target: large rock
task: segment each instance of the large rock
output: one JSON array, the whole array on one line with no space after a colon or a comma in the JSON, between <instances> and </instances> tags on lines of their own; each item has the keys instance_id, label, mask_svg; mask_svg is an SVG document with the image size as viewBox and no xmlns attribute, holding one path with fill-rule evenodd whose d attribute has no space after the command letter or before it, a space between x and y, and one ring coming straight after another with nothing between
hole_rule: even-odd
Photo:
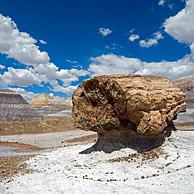
<instances>
[{"instance_id":1,"label":"large rock","mask_svg":"<svg viewBox=\"0 0 194 194\"><path fill-rule=\"evenodd\" d=\"M163 77L151 76L129 75L115 75L113 76L103 76L97 77L84 81L82 85L80 85L74 93L72 98L73 104L73 116L76 127L86 130L91 130L98 133L99 137L108 138L126 138L133 134L149 137L158 136L164 133L167 128L171 126L172 120L176 118L177 114L186 110L185 95L182 91L169 80Z\"/></svg>"}]
</instances>

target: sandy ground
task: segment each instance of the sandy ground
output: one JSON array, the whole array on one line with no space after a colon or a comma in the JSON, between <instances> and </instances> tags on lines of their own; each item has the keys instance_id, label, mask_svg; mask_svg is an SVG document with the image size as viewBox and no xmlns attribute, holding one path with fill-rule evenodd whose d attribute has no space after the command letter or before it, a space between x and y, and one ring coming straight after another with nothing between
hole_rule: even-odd
<instances>
[{"instance_id":1,"label":"sandy ground","mask_svg":"<svg viewBox=\"0 0 194 194\"><path fill-rule=\"evenodd\" d=\"M26 169L26 165L24 162L30 158L30 156L41 153L40 151L43 151L43 149L36 146L22 143L12 142L4 142L0 141L0 181L7 180L7 179L12 177L14 174L21 173L27 173L31 171L27 168Z\"/></svg>"},{"instance_id":2,"label":"sandy ground","mask_svg":"<svg viewBox=\"0 0 194 194\"><path fill-rule=\"evenodd\" d=\"M47 133L52 132L61 132L65 131L74 130L75 129L72 118L67 117L63 118L59 117L61 118L50 118L41 120L25 121L0 121L0 135L11 135L30 134Z\"/></svg>"},{"instance_id":3,"label":"sandy ground","mask_svg":"<svg viewBox=\"0 0 194 194\"><path fill-rule=\"evenodd\" d=\"M97 136L96 133L79 130L72 130L74 131L56 132L52 133L34 134L11 135L0 136L0 181L4 180L9 178L15 174L21 172L27 172L30 170L24 166L24 161L28 160L30 156L32 156L43 153L50 152L54 148L68 146L78 144L82 144L88 142L94 142Z\"/></svg>"},{"instance_id":4,"label":"sandy ground","mask_svg":"<svg viewBox=\"0 0 194 194\"><path fill-rule=\"evenodd\" d=\"M31 171L30 169L25 166L27 166L25 162L26 161L29 159L29 156L24 156L20 157L18 156L16 157L0 157L0 182L3 181L11 181L12 177L16 174L19 173L23 174L24 173L29 173ZM0 192L1 194L1 190Z\"/></svg>"},{"instance_id":5,"label":"sandy ground","mask_svg":"<svg viewBox=\"0 0 194 194\"><path fill-rule=\"evenodd\" d=\"M54 148L58 147L67 146L71 143L67 141L70 141L71 139L78 138L90 135L97 134L95 133L90 131L78 130L78 129L76 130L67 131L61 132L45 133L39 134L30 134L14 135L10 135L0 136L0 141L18 142L21 143L34 145L43 148Z\"/></svg>"},{"instance_id":6,"label":"sandy ground","mask_svg":"<svg viewBox=\"0 0 194 194\"><path fill-rule=\"evenodd\" d=\"M33 153L38 153L43 150L43 149L37 146L33 145L26 144L22 143L14 142L0 141L0 158L5 157L18 156L29 155L33 155Z\"/></svg>"},{"instance_id":7,"label":"sandy ground","mask_svg":"<svg viewBox=\"0 0 194 194\"><path fill-rule=\"evenodd\" d=\"M137 153L137 151L129 148L125 148L111 153L106 153L102 151L98 151L87 154L81 154L82 151L94 145L90 143L80 145L68 146L66 147L53 149L52 151L39 154L33 157L26 162L28 169L32 171L31 173L22 174L20 173L16 175L9 182L3 181L0 184L0 193L7 194L14 194L18 193L27 194L29 193L34 194L56 193L61 194L70 193L74 194L91 193L95 194L108 193L118 193L122 194L127 193L141 193L148 194L152 193L179 194L193 194L194 188L194 131L174 131L161 147L145 153Z\"/></svg>"},{"instance_id":8,"label":"sandy ground","mask_svg":"<svg viewBox=\"0 0 194 194\"><path fill-rule=\"evenodd\" d=\"M194 121L190 121L186 122L177 122L175 123L175 127L179 130L190 131L194 131Z\"/></svg>"},{"instance_id":9,"label":"sandy ground","mask_svg":"<svg viewBox=\"0 0 194 194\"><path fill-rule=\"evenodd\" d=\"M160 147L149 152L142 154L128 148L108 154L103 152L94 152L90 154L80 154L79 152L90 147L97 140L97 135L93 132L74 129L71 119L52 119L50 120L36 121L35 126L30 122L26 122L0 123L0 193L55 193L89 193L93 192L94 194L103 193L170 193L193 193L194 187L190 182L194 182L193 174L194 174L193 166L194 152L193 144L194 130L194 121L180 122L176 122L177 131ZM165 185L165 180L170 180L169 186ZM144 186L137 180L146 181ZM164 192L161 186L165 186ZM31 134L25 134L30 131ZM185 181L185 187L182 186ZM26 131L26 127L30 125ZM151 189L147 189L148 185ZM159 188L159 192L155 188ZM66 127L61 127L65 124Z\"/></svg>"}]
</instances>

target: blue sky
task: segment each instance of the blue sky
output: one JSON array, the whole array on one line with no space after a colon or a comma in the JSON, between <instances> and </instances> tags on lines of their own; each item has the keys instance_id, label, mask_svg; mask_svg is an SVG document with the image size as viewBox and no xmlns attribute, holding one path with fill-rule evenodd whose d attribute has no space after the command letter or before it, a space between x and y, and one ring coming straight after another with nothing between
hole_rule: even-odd
<instances>
[{"instance_id":1,"label":"blue sky","mask_svg":"<svg viewBox=\"0 0 194 194\"><path fill-rule=\"evenodd\" d=\"M0 8L1 18L0 22L2 33L0 31L0 63L3 68L0 68L0 87L12 87L12 88L28 97L34 95L34 93L46 92L61 96L68 97L71 93L82 80L91 76L104 74L121 73L156 74L165 76L174 79L194 73L193 61L187 58L192 58L192 49L193 37L190 37L190 32L184 32L185 27L189 26L193 30L191 22L191 18L193 15L193 0L184 1L182 0L149 0L150 1L132 0L58 0L52 1L30 0L26 1L22 0L15 1L11 0L0 0ZM8 33L5 29L6 21L9 17L18 26L14 27L10 23L12 31L15 28L18 30L17 35L13 35L13 32ZM24 48L30 47L29 51L35 44L37 48L33 57L35 58L37 54L37 60L25 58L33 56L24 54ZM21 32L28 33L29 37L25 36L25 40L17 41L19 37L23 36ZM192 13L181 16L177 15L187 9ZM13 41L14 46L4 47L9 41ZM36 41L26 41L30 36ZM48 54L43 56L39 51ZM188 61L189 67L184 64Z\"/></svg>"}]
</instances>

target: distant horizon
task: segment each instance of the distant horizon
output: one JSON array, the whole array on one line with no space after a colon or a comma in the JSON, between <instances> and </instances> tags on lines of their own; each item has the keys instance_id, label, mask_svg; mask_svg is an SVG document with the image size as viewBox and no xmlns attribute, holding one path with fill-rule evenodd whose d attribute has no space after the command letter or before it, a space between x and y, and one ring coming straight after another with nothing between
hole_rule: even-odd
<instances>
[{"instance_id":1,"label":"distant horizon","mask_svg":"<svg viewBox=\"0 0 194 194\"><path fill-rule=\"evenodd\" d=\"M120 73L130 74L153 75L163 76L173 80L189 76L194 74L194 25L193 21L194 15L194 0L166 0L134 1L122 0L108 1L97 0L91 1L87 0L81 1L82 0L47 1L47 2L35 0L26 1L22 0L16 1L7 0L0 2L0 88L9 88L22 95L27 99L32 99L36 94L45 93L64 98L69 98L78 85L85 79L95 76L106 74L107 75Z\"/></svg>"}]
</instances>

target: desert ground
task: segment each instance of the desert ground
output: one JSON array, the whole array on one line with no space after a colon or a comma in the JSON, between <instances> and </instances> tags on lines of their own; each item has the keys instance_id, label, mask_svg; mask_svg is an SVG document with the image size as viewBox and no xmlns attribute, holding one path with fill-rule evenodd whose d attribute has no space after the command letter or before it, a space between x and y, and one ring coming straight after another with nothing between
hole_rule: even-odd
<instances>
[{"instance_id":1,"label":"desert ground","mask_svg":"<svg viewBox=\"0 0 194 194\"><path fill-rule=\"evenodd\" d=\"M93 132L74 129L72 118L51 118L47 120L3 122L0 123L0 183L0 193L86 193L125 193L129 192L138 193L193 193L194 187L194 148L193 144L194 132L194 121L182 121L178 120L175 124L177 131L174 131L170 137L166 138L165 142L159 147L143 153L140 153L130 147L121 149L107 154L104 150L91 152L90 154L84 154L84 151L96 144L97 134Z\"/></svg>"},{"instance_id":2,"label":"desert ground","mask_svg":"<svg viewBox=\"0 0 194 194\"><path fill-rule=\"evenodd\" d=\"M10 122L2 121L0 123L0 159L1 163L0 168L0 181L6 180L11 177L15 174L23 172L29 172L25 166L24 162L34 156L46 152L51 151L56 148L69 146L71 145L82 144L86 142L94 142L98 136L92 132L88 132L74 128L72 118L49 118L49 119L30 121L14 121Z\"/></svg>"},{"instance_id":3,"label":"desert ground","mask_svg":"<svg viewBox=\"0 0 194 194\"><path fill-rule=\"evenodd\" d=\"M194 0L162 0L142 1L116 0L112 1L88 0L63 0L48 1L34 0L22 1L0 0L0 194L194 194L194 21Z\"/></svg>"},{"instance_id":4,"label":"desert ground","mask_svg":"<svg viewBox=\"0 0 194 194\"><path fill-rule=\"evenodd\" d=\"M11 135L30 134L48 133L51 132L59 132L72 130L74 129L73 122L72 118L71 117L59 118L61 117L57 118L56 117L54 118L49 118L40 120L24 121L0 121L0 135Z\"/></svg>"}]
</instances>

